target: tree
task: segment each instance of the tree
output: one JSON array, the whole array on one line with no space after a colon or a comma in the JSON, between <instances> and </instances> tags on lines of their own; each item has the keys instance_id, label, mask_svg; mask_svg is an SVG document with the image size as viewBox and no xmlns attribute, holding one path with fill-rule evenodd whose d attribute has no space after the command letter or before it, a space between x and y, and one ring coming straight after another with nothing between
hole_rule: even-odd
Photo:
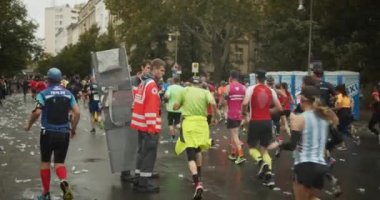
<instances>
[{"instance_id":1,"label":"tree","mask_svg":"<svg viewBox=\"0 0 380 200\"><path fill-rule=\"evenodd\" d=\"M362 72L363 82L374 81L377 75L380 71L379 65L380 59L376 52L380 47L380 24L377 19L380 19L380 2L372 0L338 0L334 1L324 0L314 1L313 22L312 59L316 60L321 60L325 68L329 70L350 70ZM296 0L293 4L286 1L270 0L266 0L260 13L260 15L257 38L258 45L256 61L257 66L267 67L274 70L305 70L307 65L309 16L310 1L305 1L305 11L296 11Z\"/></svg>"},{"instance_id":2,"label":"tree","mask_svg":"<svg viewBox=\"0 0 380 200\"><path fill-rule=\"evenodd\" d=\"M24 5L21 1L17 0L2 0L0 3L0 50L0 73L13 74L26 67L28 61L32 60L34 56L42 52L42 48L38 45L35 36L33 35L37 28L37 25L32 21L27 18L27 13L26 9Z\"/></svg>"},{"instance_id":3,"label":"tree","mask_svg":"<svg viewBox=\"0 0 380 200\"><path fill-rule=\"evenodd\" d=\"M202 0L185 1L181 0L153 0L149 1L145 0L138 1L128 0L108 0L106 4L113 14L119 16L123 22L118 28L126 43L132 46L137 46L136 50L133 54L140 57L147 56L152 44L163 44L163 40L166 40L168 33L175 31L180 31L182 35L190 34L198 40L202 54L197 61L207 63L214 66L214 73L212 77L217 81L221 79L225 73L229 68L228 64L230 51L230 45L232 41L241 37L246 33L250 34L255 22L254 7L256 6L255 1L247 0L210 0L206 1ZM155 56L167 56L161 52Z\"/></svg>"},{"instance_id":4,"label":"tree","mask_svg":"<svg viewBox=\"0 0 380 200\"><path fill-rule=\"evenodd\" d=\"M49 56L45 56L44 59L41 59L38 64L38 71L44 75L50 67L57 67L66 75L71 76L77 74L81 75L82 77L91 74L91 51L98 51L116 48L119 46L116 40L115 34L112 26L109 26L108 33L99 36L99 30L96 26L92 26L88 31L81 35L77 44L67 46L60 52L54 57Z\"/></svg>"},{"instance_id":5,"label":"tree","mask_svg":"<svg viewBox=\"0 0 380 200\"><path fill-rule=\"evenodd\" d=\"M380 15L379 11L380 7L380 2L373 0L340 0L332 1L324 0L315 4L317 11L316 19L321 25L320 33L322 42L320 52L322 58L326 65L332 69L349 70L359 71L362 75L362 83L368 82L372 84L372 81L378 80L380 58L377 53L380 48L380 22L379 24Z\"/></svg>"}]
</instances>

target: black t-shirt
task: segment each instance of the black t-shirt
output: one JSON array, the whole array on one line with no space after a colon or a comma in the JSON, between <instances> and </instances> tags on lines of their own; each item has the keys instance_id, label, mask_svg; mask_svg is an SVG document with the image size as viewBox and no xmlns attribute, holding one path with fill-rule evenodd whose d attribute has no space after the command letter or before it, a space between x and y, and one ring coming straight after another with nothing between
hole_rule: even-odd
<instances>
[{"instance_id":1,"label":"black t-shirt","mask_svg":"<svg viewBox=\"0 0 380 200\"><path fill-rule=\"evenodd\" d=\"M23 90L27 90L29 86L29 82L26 80L24 80L22 85L23 89Z\"/></svg>"},{"instance_id":2,"label":"black t-shirt","mask_svg":"<svg viewBox=\"0 0 380 200\"><path fill-rule=\"evenodd\" d=\"M80 85L79 81L71 81L67 86L67 88L76 98L81 89L81 83Z\"/></svg>"},{"instance_id":3,"label":"black t-shirt","mask_svg":"<svg viewBox=\"0 0 380 200\"><path fill-rule=\"evenodd\" d=\"M100 101L100 94L99 89L100 89L98 85L99 84L94 83L90 83L88 87L89 92L90 92L89 96L89 100L92 101Z\"/></svg>"},{"instance_id":4,"label":"black t-shirt","mask_svg":"<svg viewBox=\"0 0 380 200\"><path fill-rule=\"evenodd\" d=\"M332 101L332 97L334 96L335 92L334 86L330 83L321 80L319 81L320 95L320 99L323 104L329 107L333 107L334 105Z\"/></svg>"}]
</instances>

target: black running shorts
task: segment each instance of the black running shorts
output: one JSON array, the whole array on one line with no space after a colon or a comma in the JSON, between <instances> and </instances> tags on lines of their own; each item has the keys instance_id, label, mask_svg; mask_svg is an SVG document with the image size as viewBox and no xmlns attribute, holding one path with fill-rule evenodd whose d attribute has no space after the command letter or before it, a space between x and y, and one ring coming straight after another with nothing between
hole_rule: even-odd
<instances>
[{"instance_id":1,"label":"black running shorts","mask_svg":"<svg viewBox=\"0 0 380 200\"><path fill-rule=\"evenodd\" d=\"M248 139L247 144L248 142L249 147L255 147L259 144L264 147L266 147L271 143L272 139L272 121L270 120L258 120L256 121L250 121L249 126Z\"/></svg>"},{"instance_id":2,"label":"black running shorts","mask_svg":"<svg viewBox=\"0 0 380 200\"><path fill-rule=\"evenodd\" d=\"M237 120L229 119L228 117L227 122L227 129L231 129L240 127L241 121L242 120Z\"/></svg>"},{"instance_id":3,"label":"black running shorts","mask_svg":"<svg viewBox=\"0 0 380 200\"><path fill-rule=\"evenodd\" d=\"M51 162L51 157L54 152L54 163L64 163L67 153L69 145L70 138L70 134L68 133L63 133L47 131L42 130L41 133L40 139L40 143L41 161L44 162Z\"/></svg>"},{"instance_id":4,"label":"black running shorts","mask_svg":"<svg viewBox=\"0 0 380 200\"><path fill-rule=\"evenodd\" d=\"M167 119L168 117L168 125L170 126L174 125L178 125L180 123L181 113L173 112L168 112Z\"/></svg>"},{"instance_id":5,"label":"black running shorts","mask_svg":"<svg viewBox=\"0 0 380 200\"><path fill-rule=\"evenodd\" d=\"M281 114L287 117L289 117L291 113L291 111L289 110L283 110Z\"/></svg>"},{"instance_id":6,"label":"black running shorts","mask_svg":"<svg viewBox=\"0 0 380 200\"><path fill-rule=\"evenodd\" d=\"M207 117L207 121L210 126L212 119L212 115L208 115Z\"/></svg>"},{"instance_id":7,"label":"black running shorts","mask_svg":"<svg viewBox=\"0 0 380 200\"><path fill-rule=\"evenodd\" d=\"M325 165L320 164L311 162L304 162L306 163L301 163L296 165L294 168L294 181L305 186L309 188L322 189L324 185L324 178L325 176L328 172L328 167Z\"/></svg>"}]
</instances>

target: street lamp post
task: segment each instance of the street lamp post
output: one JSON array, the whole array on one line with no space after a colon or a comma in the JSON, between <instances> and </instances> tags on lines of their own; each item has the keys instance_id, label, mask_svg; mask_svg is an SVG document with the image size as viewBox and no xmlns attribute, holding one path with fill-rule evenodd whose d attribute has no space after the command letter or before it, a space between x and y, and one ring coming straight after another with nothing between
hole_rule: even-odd
<instances>
[{"instance_id":1,"label":"street lamp post","mask_svg":"<svg viewBox=\"0 0 380 200\"><path fill-rule=\"evenodd\" d=\"M311 53L312 43L312 30L313 12L313 0L310 0L310 9L309 26L309 33L308 56L308 62L307 69L308 75L311 75L311 68L312 66L311 61L312 51ZM303 10L304 8L303 4L303 0L299 0L299 5L298 10Z\"/></svg>"},{"instance_id":2,"label":"street lamp post","mask_svg":"<svg viewBox=\"0 0 380 200\"><path fill-rule=\"evenodd\" d=\"M172 38L174 35L175 39L175 58L174 67L175 67L179 64L177 63L178 57L178 39L180 35L180 33L181 32L177 31L173 33L169 33L169 37L168 40L169 42L172 41Z\"/></svg>"},{"instance_id":3,"label":"street lamp post","mask_svg":"<svg viewBox=\"0 0 380 200\"><path fill-rule=\"evenodd\" d=\"M168 41L172 41L172 38L174 35L175 39L175 64L177 64L178 54L178 38L180 35L179 31L177 31L173 33L169 33L169 36Z\"/></svg>"}]
</instances>

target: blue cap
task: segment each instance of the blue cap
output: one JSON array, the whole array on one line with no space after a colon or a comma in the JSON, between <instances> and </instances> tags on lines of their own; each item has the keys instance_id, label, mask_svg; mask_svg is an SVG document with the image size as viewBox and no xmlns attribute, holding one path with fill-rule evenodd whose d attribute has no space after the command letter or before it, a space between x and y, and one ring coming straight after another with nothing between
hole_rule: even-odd
<instances>
[{"instance_id":1,"label":"blue cap","mask_svg":"<svg viewBox=\"0 0 380 200\"><path fill-rule=\"evenodd\" d=\"M50 79L54 81L60 81L62 79L62 75L61 71L57 68L50 68L47 73L48 80L49 79Z\"/></svg>"}]
</instances>

